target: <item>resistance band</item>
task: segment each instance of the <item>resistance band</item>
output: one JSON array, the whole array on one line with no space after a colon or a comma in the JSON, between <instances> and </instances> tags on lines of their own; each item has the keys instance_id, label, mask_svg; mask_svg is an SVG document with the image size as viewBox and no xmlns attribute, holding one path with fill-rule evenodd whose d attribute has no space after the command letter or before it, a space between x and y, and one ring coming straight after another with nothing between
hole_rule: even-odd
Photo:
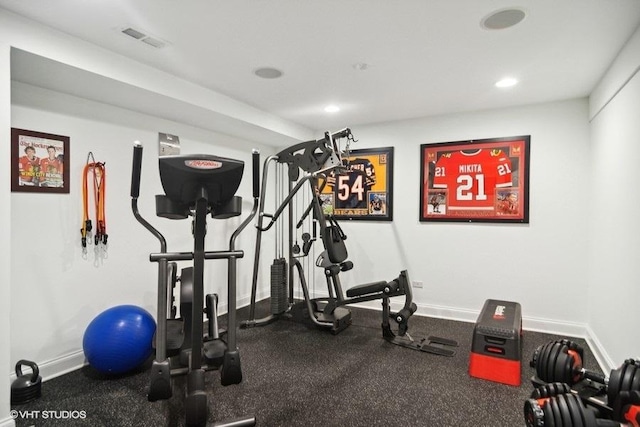
<instances>
[{"instance_id":1,"label":"resistance band","mask_svg":"<svg viewBox=\"0 0 640 427\"><path fill-rule=\"evenodd\" d=\"M108 237L106 229L105 201L106 191L106 174L105 163L97 162L93 159L93 155L90 151L87 162L83 170L83 221L81 231L81 239L83 250L86 251L87 243L87 238L91 239L92 222L89 216L89 181L88 177L91 173L93 184L93 198L95 210L96 228L96 232L94 236L94 242L96 246L101 243L106 246ZM90 158L94 162L89 162Z\"/></svg>"}]
</instances>

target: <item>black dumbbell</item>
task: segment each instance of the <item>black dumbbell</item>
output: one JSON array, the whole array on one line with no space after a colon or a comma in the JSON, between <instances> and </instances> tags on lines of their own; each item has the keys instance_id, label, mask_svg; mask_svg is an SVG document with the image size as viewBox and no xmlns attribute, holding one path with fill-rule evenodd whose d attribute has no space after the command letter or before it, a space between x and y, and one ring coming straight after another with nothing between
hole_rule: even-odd
<instances>
[{"instance_id":1,"label":"black dumbbell","mask_svg":"<svg viewBox=\"0 0 640 427\"><path fill-rule=\"evenodd\" d=\"M621 392L623 399L616 420L598 418L598 411L592 407L586 406L578 395L572 392L570 386L565 383L549 383L534 389L530 399L526 400L524 406L524 416L527 427L618 427L622 426L639 427L640 419L636 418L640 412L640 393L636 392L629 398L629 392Z\"/></svg>"},{"instance_id":2,"label":"black dumbbell","mask_svg":"<svg viewBox=\"0 0 640 427\"><path fill-rule=\"evenodd\" d=\"M609 402L614 402L620 391L640 391L640 362L628 358L619 368L612 370L609 377L600 373L586 370L583 366L583 349L575 342L563 339L548 343L537 348L534 353L530 366L535 368L537 377L544 382L550 383L555 382L567 383L571 386L585 379L589 379L605 386Z\"/></svg>"},{"instance_id":3,"label":"black dumbbell","mask_svg":"<svg viewBox=\"0 0 640 427\"><path fill-rule=\"evenodd\" d=\"M614 402L621 392L640 392L640 361L632 359L626 359L619 368L612 370L607 382L607 395L610 403Z\"/></svg>"},{"instance_id":4,"label":"black dumbbell","mask_svg":"<svg viewBox=\"0 0 640 427\"><path fill-rule=\"evenodd\" d=\"M628 425L635 427L640 427L640 391L621 391L613 406L613 416L614 420L624 423L628 423Z\"/></svg>"},{"instance_id":5,"label":"black dumbbell","mask_svg":"<svg viewBox=\"0 0 640 427\"><path fill-rule=\"evenodd\" d=\"M594 410L586 407L579 397L571 392L570 387L564 383L553 383L540 387L544 390L538 394L545 397L533 398L533 397L525 401L524 408L524 416L527 427L591 427L600 426ZM618 422L615 424L605 424L619 426ZM533 392L535 395L540 388Z\"/></svg>"}]
</instances>

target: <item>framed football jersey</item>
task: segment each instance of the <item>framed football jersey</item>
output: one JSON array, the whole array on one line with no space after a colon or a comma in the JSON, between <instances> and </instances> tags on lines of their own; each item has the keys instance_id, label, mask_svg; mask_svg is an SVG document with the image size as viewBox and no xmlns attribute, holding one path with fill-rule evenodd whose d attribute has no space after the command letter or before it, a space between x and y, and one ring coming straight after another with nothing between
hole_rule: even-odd
<instances>
[{"instance_id":1,"label":"framed football jersey","mask_svg":"<svg viewBox=\"0 0 640 427\"><path fill-rule=\"evenodd\" d=\"M392 201L393 153L393 147L351 150L347 155L343 155L344 168L340 172L333 171L323 180L319 181L320 198L324 212L340 219L382 220L391 221L393 217Z\"/></svg>"},{"instance_id":2,"label":"framed football jersey","mask_svg":"<svg viewBox=\"0 0 640 427\"><path fill-rule=\"evenodd\" d=\"M491 222L529 223L529 155L530 135L498 138L428 144L421 145L421 168L420 221Z\"/></svg>"}]
</instances>

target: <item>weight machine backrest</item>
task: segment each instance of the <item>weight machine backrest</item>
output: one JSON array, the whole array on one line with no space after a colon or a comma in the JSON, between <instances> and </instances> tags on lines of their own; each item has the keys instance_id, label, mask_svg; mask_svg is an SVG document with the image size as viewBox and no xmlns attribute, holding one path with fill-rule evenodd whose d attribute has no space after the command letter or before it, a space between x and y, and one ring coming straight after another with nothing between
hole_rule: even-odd
<instances>
[{"instance_id":1,"label":"weight machine backrest","mask_svg":"<svg viewBox=\"0 0 640 427\"><path fill-rule=\"evenodd\" d=\"M344 235L338 226L332 224L323 228L322 239L330 262L334 264L339 264L343 262L348 258L348 254L344 240Z\"/></svg>"}]
</instances>

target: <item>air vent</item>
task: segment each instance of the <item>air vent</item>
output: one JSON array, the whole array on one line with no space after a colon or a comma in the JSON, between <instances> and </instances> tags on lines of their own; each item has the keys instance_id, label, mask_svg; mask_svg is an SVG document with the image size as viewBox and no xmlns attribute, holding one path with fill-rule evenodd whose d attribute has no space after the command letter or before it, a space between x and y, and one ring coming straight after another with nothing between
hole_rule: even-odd
<instances>
[{"instance_id":1,"label":"air vent","mask_svg":"<svg viewBox=\"0 0 640 427\"><path fill-rule=\"evenodd\" d=\"M120 29L121 33L155 48L159 49L164 48L168 43L154 36L151 36L140 30L129 27L123 28L125 29Z\"/></svg>"},{"instance_id":2,"label":"air vent","mask_svg":"<svg viewBox=\"0 0 640 427\"><path fill-rule=\"evenodd\" d=\"M146 35L132 28L127 28L121 31L123 33L138 40L139 40L145 37Z\"/></svg>"},{"instance_id":3,"label":"air vent","mask_svg":"<svg viewBox=\"0 0 640 427\"><path fill-rule=\"evenodd\" d=\"M163 48L165 45L165 43L158 39L157 39L150 37L146 37L141 40L141 41L156 48Z\"/></svg>"}]
</instances>

